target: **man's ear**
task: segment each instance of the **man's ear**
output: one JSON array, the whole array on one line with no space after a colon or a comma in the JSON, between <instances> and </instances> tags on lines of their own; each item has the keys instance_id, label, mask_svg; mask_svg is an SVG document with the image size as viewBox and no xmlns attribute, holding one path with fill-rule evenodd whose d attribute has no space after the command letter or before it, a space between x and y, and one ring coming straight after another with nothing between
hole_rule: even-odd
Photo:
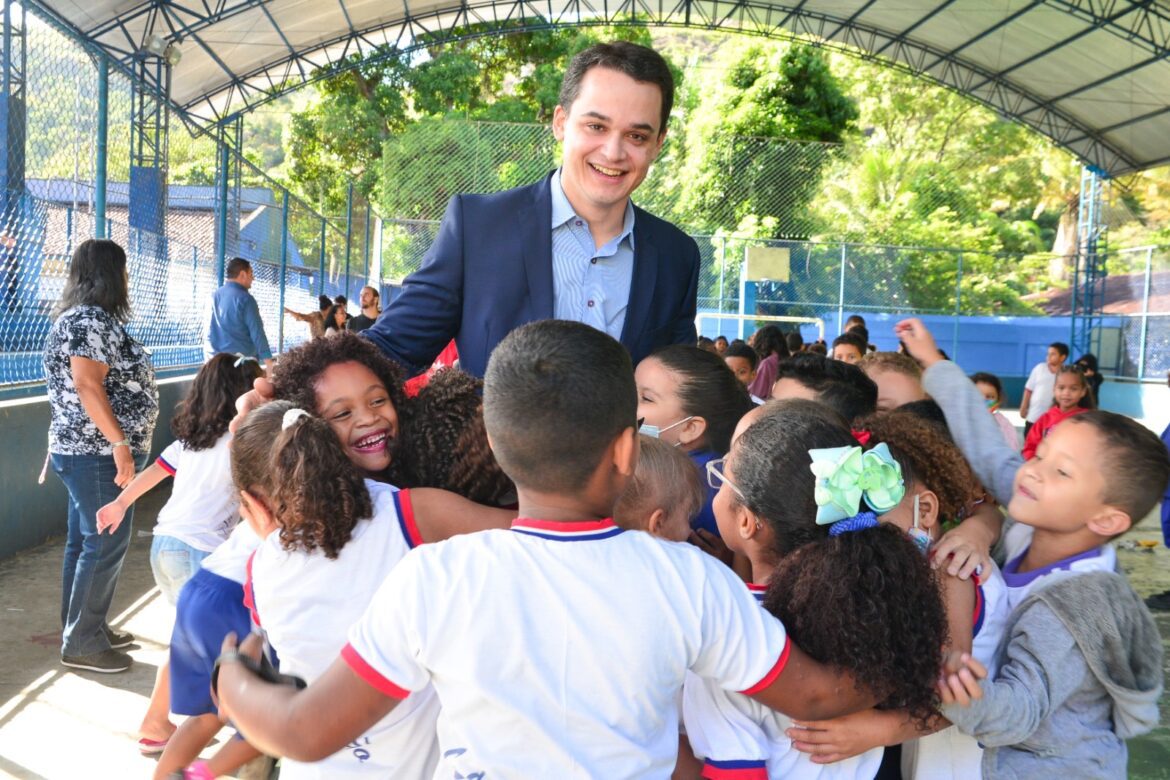
<instances>
[{"instance_id":1,"label":"man's ear","mask_svg":"<svg viewBox=\"0 0 1170 780\"><path fill-rule=\"evenodd\" d=\"M559 104L554 109L554 114L552 122L552 127L555 139L558 141L564 141L564 130L568 115L567 111Z\"/></svg>"},{"instance_id":2,"label":"man's ear","mask_svg":"<svg viewBox=\"0 0 1170 780\"><path fill-rule=\"evenodd\" d=\"M256 534L262 538L266 537L278 527L273 515L263 500L253 493L246 490L241 490L240 514Z\"/></svg>"},{"instance_id":3,"label":"man's ear","mask_svg":"<svg viewBox=\"0 0 1170 780\"><path fill-rule=\"evenodd\" d=\"M699 439L705 434L707 426L707 422L704 417L698 416L694 416L680 427L679 442L684 445L688 446Z\"/></svg>"},{"instance_id":4,"label":"man's ear","mask_svg":"<svg viewBox=\"0 0 1170 780\"><path fill-rule=\"evenodd\" d=\"M636 469L640 447L637 430L631 426L623 430L614 441L612 447L614 466L618 473L626 477L632 477Z\"/></svg>"},{"instance_id":5,"label":"man's ear","mask_svg":"<svg viewBox=\"0 0 1170 780\"><path fill-rule=\"evenodd\" d=\"M1111 538L1129 530L1132 525L1132 520L1128 513L1116 507L1107 505L1087 522L1087 526L1093 533L1107 538Z\"/></svg>"}]
</instances>

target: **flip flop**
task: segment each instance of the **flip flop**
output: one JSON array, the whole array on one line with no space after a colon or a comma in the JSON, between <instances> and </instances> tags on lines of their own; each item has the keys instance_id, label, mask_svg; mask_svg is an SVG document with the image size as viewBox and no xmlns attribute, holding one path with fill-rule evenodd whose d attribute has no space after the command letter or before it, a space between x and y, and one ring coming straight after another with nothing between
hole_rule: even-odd
<instances>
[{"instance_id":1,"label":"flip flop","mask_svg":"<svg viewBox=\"0 0 1170 780\"><path fill-rule=\"evenodd\" d=\"M155 740L147 738L140 738L137 743L139 751L142 755L149 756L158 755L162 753L165 749L169 740Z\"/></svg>"}]
</instances>

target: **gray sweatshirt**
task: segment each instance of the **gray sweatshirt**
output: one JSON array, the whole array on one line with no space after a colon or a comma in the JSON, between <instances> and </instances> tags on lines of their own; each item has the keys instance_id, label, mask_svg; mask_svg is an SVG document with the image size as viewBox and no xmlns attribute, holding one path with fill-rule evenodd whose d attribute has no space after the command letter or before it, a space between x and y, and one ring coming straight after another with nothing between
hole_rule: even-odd
<instances>
[{"instance_id":1,"label":"gray sweatshirt","mask_svg":"<svg viewBox=\"0 0 1170 780\"><path fill-rule=\"evenodd\" d=\"M983 773L985 778L1125 778L1127 757L1124 739L1150 731L1158 722L1157 700L1162 690L1162 648L1157 629L1146 608L1120 573L1092 572L1054 579L1039 585L1013 612L996 655L998 670L995 679L983 682L984 697L968 708L947 706L942 713L963 731L976 737L985 747ZM976 388L957 365L945 360L927 369L922 380L926 389L943 410L953 437L983 483L1006 505L1011 496L1015 474L1023 460L1006 445Z\"/></svg>"}]
</instances>

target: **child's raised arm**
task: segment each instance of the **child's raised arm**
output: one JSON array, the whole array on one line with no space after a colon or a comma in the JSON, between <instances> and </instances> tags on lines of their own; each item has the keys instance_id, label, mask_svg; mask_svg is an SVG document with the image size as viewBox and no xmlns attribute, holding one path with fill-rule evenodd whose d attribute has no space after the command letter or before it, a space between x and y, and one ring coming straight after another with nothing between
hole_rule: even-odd
<instances>
[{"instance_id":1,"label":"child's raised arm","mask_svg":"<svg viewBox=\"0 0 1170 780\"><path fill-rule=\"evenodd\" d=\"M943 410L952 436L980 480L1002 504L1007 504L1012 496L1015 475L1024 460L1007 445L976 387L956 364L943 358L930 332L920 320L912 318L898 322L895 331L911 355L924 366L923 386Z\"/></svg>"},{"instance_id":2,"label":"child's raised arm","mask_svg":"<svg viewBox=\"0 0 1170 780\"><path fill-rule=\"evenodd\" d=\"M99 534L109 529L111 535L120 525L126 512L135 501L171 475L156 462L136 476L114 501L100 508L96 516L96 526Z\"/></svg>"},{"instance_id":3,"label":"child's raised arm","mask_svg":"<svg viewBox=\"0 0 1170 780\"><path fill-rule=\"evenodd\" d=\"M237 662L230 662L230 654L237 649L235 634L230 634L224 639L218 681L218 693L221 710L245 735L249 743L268 754L308 762L321 760L335 753L372 727L395 707L399 700L383 693L364 680L340 657L316 680L304 690L264 681ZM238 651L258 660L262 643L258 635L252 634L239 646Z\"/></svg>"},{"instance_id":4,"label":"child's raised arm","mask_svg":"<svg viewBox=\"0 0 1170 780\"><path fill-rule=\"evenodd\" d=\"M880 699L869 687L859 685L853 676L833 669L814 660L789 640L787 660L782 671L769 686L750 695L762 703L795 719L816 720L833 718L873 707Z\"/></svg>"},{"instance_id":5,"label":"child's raised arm","mask_svg":"<svg viewBox=\"0 0 1170 780\"><path fill-rule=\"evenodd\" d=\"M951 723L940 716L935 716L924 730L906 711L871 709L829 720L815 721L794 721L792 726L785 731L795 749L809 755L812 762L818 764L836 763L862 754L874 748L891 746L947 728Z\"/></svg>"}]
</instances>

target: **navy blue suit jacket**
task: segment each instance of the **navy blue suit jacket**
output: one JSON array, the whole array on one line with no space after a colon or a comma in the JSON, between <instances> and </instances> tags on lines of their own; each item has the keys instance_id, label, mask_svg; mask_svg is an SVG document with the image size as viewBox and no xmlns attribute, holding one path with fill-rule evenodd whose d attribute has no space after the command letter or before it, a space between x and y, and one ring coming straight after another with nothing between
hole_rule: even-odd
<instances>
[{"instance_id":1,"label":"navy blue suit jacket","mask_svg":"<svg viewBox=\"0 0 1170 780\"><path fill-rule=\"evenodd\" d=\"M535 184L491 195L457 195L450 200L437 237L418 270L405 279L402 292L364 334L412 375L425 370L453 337L457 343L462 369L482 378L492 349L514 328L526 323L553 317L553 287L550 177ZM635 207L634 262L629 301L621 339L636 363L658 347L678 343L694 343L699 252L695 241L671 224Z\"/></svg>"}]
</instances>

